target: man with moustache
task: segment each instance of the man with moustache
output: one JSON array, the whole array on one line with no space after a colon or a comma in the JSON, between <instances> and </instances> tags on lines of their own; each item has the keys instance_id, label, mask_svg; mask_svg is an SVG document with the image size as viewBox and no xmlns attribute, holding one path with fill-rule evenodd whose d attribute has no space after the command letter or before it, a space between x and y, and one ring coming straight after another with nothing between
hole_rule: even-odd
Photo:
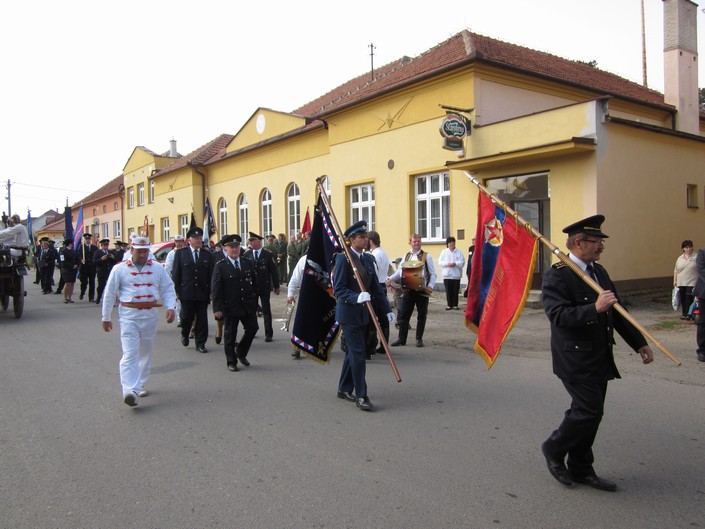
<instances>
[{"instance_id":1,"label":"man with moustache","mask_svg":"<svg viewBox=\"0 0 705 529\"><path fill-rule=\"evenodd\" d=\"M611 481L598 477L593 467L594 458L592 448L603 414L608 381L620 377L613 357L614 329L640 355L645 365L653 361L653 352L640 332L618 312L611 307L619 301L615 288L605 268L596 263L604 249L604 240L609 236L602 232L603 215L595 215L565 227L563 232L568 234L567 245L570 260L604 289L599 295L563 262L556 263L545 273L542 289L542 303L551 325L551 346L553 362L553 371L563 384L572 400L561 424L541 446L550 474L563 485L571 486L576 482L604 491L616 491L617 485Z\"/></svg>"},{"instance_id":2,"label":"man with moustache","mask_svg":"<svg viewBox=\"0 0 705 529\"><path fill-rule=\"evenodd\" d=\"M139 397L147 396L145 385L151 373L151 357L158 319L156 307L166 306L166 321L171 324L175 317L174 305L176 300L173 284L161 264L148 258L150 245L148 237L138 237L133 240L131 258L116 265L111 272L105 290L102 305L102 327L105 332L110 332L112 328L111 315L115 300L119 299L120 334L123 354L119 366L123 400L125 404L132 407L137 406Z\"/></svg>"}]
</instances>

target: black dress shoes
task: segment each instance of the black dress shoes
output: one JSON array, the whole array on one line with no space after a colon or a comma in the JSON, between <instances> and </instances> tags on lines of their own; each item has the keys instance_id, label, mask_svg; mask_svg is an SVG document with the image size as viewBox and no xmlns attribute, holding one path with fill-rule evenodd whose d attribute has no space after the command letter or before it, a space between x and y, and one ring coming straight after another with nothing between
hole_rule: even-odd
<instances>
[{"instance_id":1,"label":"black dress shoes","mask_svg":"<svg viewBox=\"0 0 705 529\"><path fill-rule=\"evenodd\" d=\"M240 362L245 366L250 366L250 362L243 356L241 354L237 353L237 357Z\"/></svg>"},{"instance_id":2,"label":"black dress shoes","mask_svg":"<svg viewBox=\"0 0 705 529\"><path fill-rule=\"evenodd\" d=\"M338 390L337 395L338 399L343 399L352 402L356 402L356 398L355 397L352 393L339 391Z\"/></svg>"},{"instance_id":3,"label":"black dress shoes","mask_svg":"<svg viewBox=\"0 0 705 529\"><path fill-rule=\"evenodd\" d=\"M558 482L566 486L573 486L573 480L563 461L552 456L547 452L546 443L543 443L541 447L544 456L546 460L549 472Z\"/></svg>"},{"instance_id":4,"label":"black dress shoes","mask_svg":"<svg viewBox=\"0 0 705 529\"><path fill-rule=\"evenodd\" d=\"M698 352L697 355L698 361L703 362L705 362L705 353L702 353Z\"/></svg>"},{"instance_id":5,"label":"black dress shoes","mask_svg":"<svg viewBox=\"0 0 705 529\"><path fill-rule=\"evenodd\" d=\"M186 336L182 336L181 338L181 342L184 347L185 345L185 347L189 345L189 338Z\"/></svg>"},{"instance_id":6,"label":"black dress shoes","mask_svg":"<svg viewBox=\"0 0 705 529\"><path fill-rule=\"evenodd\" d=\"M389 345L393 346L392 347L402 346L406 345L406 343L405 341L397 340Z\"/></svg>"},{"instance_id":7,"label":"black dress shoes","mask_svg":"<svg viewBox=\"0 0 705 529\"><path fill-rule=\"evenodd\" d=\"M206 353L208 352L207 348L203 345L198 345L197 347L196 345L196 350L201 353Z\"/></svg>"},{"instance_id":8,"label":"black dress shoes","mask_svg":"<svg viewBox=\"0 0 705 529\"><path fill-rule=\"evenodd\" d=\"M422 339L417 339L416 342L416 347L424 347L424 343Z\"/></svg>"},{"instance_id":9,"label":"black dress shoes","mask_svg":"<svg viewBox=\"0 0 705 529\"><path fill-rule=\"evenodd\" d=\"M271 336L267 336L266 338L265 336L265 342L272 342L273 338Z\"/></svg>"},{"instance_id":10,"label":"black dress shoes","mask_svg":"<svg viewBox=\"0 0 705 529\"><path fill-rule=\"evenodd\" d=\"M294 359L298 359L300 358L300 354L299 350L296 350L292 352L291 355Z\"/></svg>"},{"instance_id":11,"label":"black dress shoes","mask_svg":"<svg viewBox=\"0 0 705 529\"><path fill-rule=\"evenodd\" d=\"M236 372L239 371L237 365L233 364L228 364L227 367L228 370L232 372Z\"/></svg>"},{"instance_id":12,"label":"black dress shoes","mask_svg":"<svg viewBox=\"0 0 705 529\"><path fill-rule=\"evenodd\" d=\"M574 482L584 484L599 490L612 492L617 490L617 485L610 481L599 477L593 473L594 474L580 475L570 474L570 476Z\"/></svg>"},{"instance_id":13,"label":"black dress shoes","mask_svg":"<svg viewBox=\"0 0 705 529\"><path fill-rule=\"evenodd\" d=\"M371 402L368 397L361 397L356 400L356 404L358 408L364 411L371 411L373 407L373 406Z\"/></svg>"},{"instance_id":14,"label":"black dress shoes","mask_svg":"<svg viewBox=\"0 0 705 529\"><path fill-rule=\"evenodd\" d=\"M216 344L220 344L222 340L222 337L220 336L215 336L215 342Z\"/></svg>"}]
</instances>

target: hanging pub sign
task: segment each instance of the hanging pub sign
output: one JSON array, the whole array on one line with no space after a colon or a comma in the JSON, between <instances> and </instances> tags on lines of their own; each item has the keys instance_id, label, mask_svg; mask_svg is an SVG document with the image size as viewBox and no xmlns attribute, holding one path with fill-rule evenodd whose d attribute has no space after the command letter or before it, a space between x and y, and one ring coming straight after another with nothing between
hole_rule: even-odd
<instances>
[{"instance_id":1,"label":"hanging pub sign","mask_svg":"<svg viewBox=\"0 0 705 529\"><path fill-rule=\"evenodd\" d=\"M440 133L444 140L443 148L449 150L458 151L464 148L463 142L468 132L468 129L465 118L454 113L447 113L446 117L443 120L440 129Z\"/></svg>"}]
</instances>

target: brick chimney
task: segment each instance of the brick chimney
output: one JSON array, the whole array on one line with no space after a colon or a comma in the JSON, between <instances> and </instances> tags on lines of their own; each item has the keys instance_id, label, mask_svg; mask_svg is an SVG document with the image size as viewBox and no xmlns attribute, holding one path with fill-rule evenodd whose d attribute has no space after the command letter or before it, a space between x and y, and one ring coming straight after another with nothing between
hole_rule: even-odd
<instances>
[{"instance_id":1,"label":"brick chimney","mask_svg":"<svg viewBox=\"0 0 705 529\"><path fill-rule=\"evenodd\" d=\"M697 47L697 5L689 0L663 0L664 12L664 94L665 102L675 106L677 110L676 123L676 130L693 134L699 134L698 58Z\"/></svg>"}]
</instances>

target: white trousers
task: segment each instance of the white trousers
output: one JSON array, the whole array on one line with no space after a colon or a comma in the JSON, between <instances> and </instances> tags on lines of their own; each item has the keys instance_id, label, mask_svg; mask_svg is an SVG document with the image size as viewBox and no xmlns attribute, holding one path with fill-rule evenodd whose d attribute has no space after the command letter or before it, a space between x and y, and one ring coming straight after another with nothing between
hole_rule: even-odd
<instances>
[{"instance_id":1,"label":"white trousers","mask_svg":"<svg viewBox=\"0 0 705 529\"><path fill-rule=\"evenodd\" d=\"M154 313L154 317L136 319L121 316L120 320L122 349L123 353L119 366L123 397L132 392L142 391L151 373L151 356L157 325L157 318L156 309L149 309ZM119 311L134 311L137 309L127 309L120 306Z\"/></svg>"}]
</instances>

